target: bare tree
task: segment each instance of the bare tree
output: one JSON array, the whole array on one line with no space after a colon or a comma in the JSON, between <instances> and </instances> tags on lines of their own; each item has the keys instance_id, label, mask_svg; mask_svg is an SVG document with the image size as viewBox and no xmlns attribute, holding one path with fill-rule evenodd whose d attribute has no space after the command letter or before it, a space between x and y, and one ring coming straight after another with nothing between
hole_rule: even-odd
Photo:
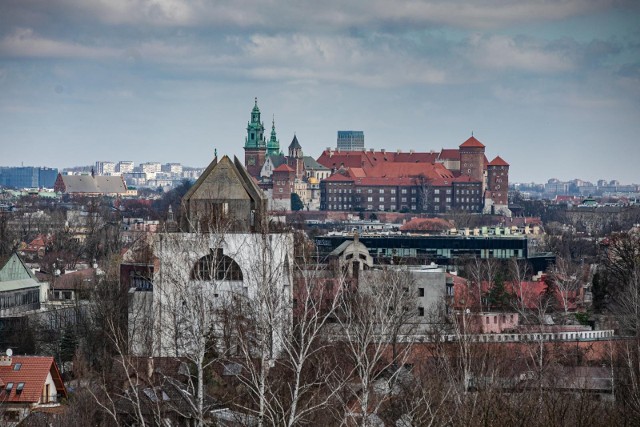
<instances>
[{"instance_id":1,"label":"bare tree","mask_svg":"<svg viewBox=\"0 0 640 427\"><path fill-rule=\"evenodd\" d=\"M569 310L578 303L579 294L584 282L584 272L580 265L576 265L566 258L558 257L555 264L550 271L550 279L556 295L560 300L563 312L563 322L565 325L568 321Z\"/></svg>"},{"instance_id":2,"label":"bare tree","mask_svg":"<svg viewBox=\"0 0 640 427\"><path fill-rule=\"evenodd\" d=\"M343 294L338 318L340 339L343 339L345 355L352 369L350 380L355 385L350 397L355 399L356 404L354 408L347 407L347 422L353 415L360 426L369 426L373 421L373 416L377 414L384 399L392 390L396 381L403 371L406 360L411 348L410 339L411 332L403 330L409 318L415 315L416 311L411 278L407 271L399 269L387 269L380 271L373 271L361 277L357 290ZM377 378L386 378L382 387L375 387ZM400 334L409 337L404 344L398 344Z\"/></svg>"}]
</instances>

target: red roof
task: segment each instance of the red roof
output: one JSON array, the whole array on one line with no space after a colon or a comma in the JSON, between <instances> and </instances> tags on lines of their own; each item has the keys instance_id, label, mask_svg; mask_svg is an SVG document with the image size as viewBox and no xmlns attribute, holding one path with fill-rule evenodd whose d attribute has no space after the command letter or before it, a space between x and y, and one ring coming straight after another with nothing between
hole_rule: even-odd
<instances>
[{"instance_id":1,"label":"red roof","mask_svg":"<svg viewBox=\"0 0 640 427\"><path fill-rule=\"evenodd\" d=\"M485 148L485 146L478 140L475 137L471 136L471 137L461 144L460 147L470 147Z\"/></svg>"},{"instance_id":2,"label":"red roof","mask_svg":"<svg viewBox=\"0 0 640 427\"><path fill-rule=\"evenodd\" d=\"M294 172L294 169L293 169L286 164L284 163L282 164L273 170L273 172Z\"/></svg>"},{"instance_id":3,"label":"red roof","mask_svg":"<svg viewBox=\"0 0 640 427\"><path fill-rule=\"evenodd\" d=\"M499 156L498 156L492 160L488 165L489 166L508 166L510 165Z\"/></svg>"},{"instance_id":4,"label":"red roof","mask_svg":"<svg viewBox=\"0 0 640 427\"><path fill-rule=\"evenodd\" d=\"M6 385L0 395L0 401L9 402L39 403L41 399L45 383L49 374L51 374L58 392L66 396L66 390L56 365L52 357L24 356L13 356L8 364L4 366L0 365L0 379ZM9 395L6 394L6 387L9 383L13 383L13 387ZM23 384L23 389L19 393L17 390L19 384ZM20 364L19 369L15 369L17 364Z\"/></svg>"},{"instance_id":5,"label":"red roof","mask_svg":"<svg viewBox=\"0 0 640 427\"><path fill-rule=\"evenodd\" d=\"M438 157L438 159L443 160L448 160L459 161L460 159L460 154L459 149L442 149Z\"/></svg>"},{"instance_id":6,"label":"red roof","mask_svg":"<svg viewBox=\"0 0 640 427\"><path fill-rule=\"evenodd\" d=\"M345 176L340 173L336 173L323 180L324 182L328 182L341 181L339 182L348 181L352 183L353 179Z\"/></svg>"}]
</instances>

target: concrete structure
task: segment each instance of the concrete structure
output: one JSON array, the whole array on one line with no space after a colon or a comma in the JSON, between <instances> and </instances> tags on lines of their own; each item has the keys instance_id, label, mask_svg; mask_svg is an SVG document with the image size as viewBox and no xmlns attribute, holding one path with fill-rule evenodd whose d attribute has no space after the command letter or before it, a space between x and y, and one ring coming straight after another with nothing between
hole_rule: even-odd
<instances>
[{"instance_id":1,"label":"concrete structure","mask_svg":"<svg viewBox=\"0 0 640 427\"><path fill-rule=\"evenodd\" d=\"M272 298L269 308L274 310L270 342L272 355L280 351L275 329L285 327L290 323L289 313L294 253L292 233L269 233L266 206L266 197L236 158L232 161L226 156L214 160L182 199L182 232L155 234L150 242L151 252L141 259L134 247L121 267L121 279L130 290L129 313L129 335L133 353L138 355L177 356L192 351L199 334L205 334L222 325L215 313L229 304L249 300L253 309L266 309L263 298ZM201 326L197 332L193 330L195 310L205 310L210 324Z\"/></svg>"}]
</instances>

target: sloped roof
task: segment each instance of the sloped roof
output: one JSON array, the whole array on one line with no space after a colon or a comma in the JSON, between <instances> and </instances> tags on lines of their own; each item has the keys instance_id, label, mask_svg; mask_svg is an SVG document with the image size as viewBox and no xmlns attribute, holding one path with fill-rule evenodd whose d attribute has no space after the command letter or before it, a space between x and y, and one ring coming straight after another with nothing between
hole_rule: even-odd
<instances>
[{"instance_id":1,"label":"sloped roof","mask_svg":"<svg viewBox=\"0 0 640 427\"><path fill-rule=\"evenodd\" d=\"M497 156L487 165L490 166L508 166L510 165L499 156Z\"/></svg>"},{"instance_id":2,"label":"sloped roof","mask_svg":"<svg viewBox=\"0 0 640 427\"><path fill-rule=\"evenodd\" d=\"M295 170L286 164L284 163L282 164L273 170L273 172L292 172Z\"/></svg>"},{"instance_id":3,"label":"sloped roof","mask_svg":"<svg viewBox=\"0 0 640 427\"><path fill-rule=\"evenodd\" d=\"M0 366L0 377L5 384L13 383L13 388L8 396L4 390L0 393L0 401L16 403L36 403L40 401L43 388L49 373L51 374L57 390L66 397L66 391L59 372L55 363L53 357L28 356L12 356L10 365L4 366ZM21 393L17 393L16 390L19 383L24 383L24 387ZM16 370L16 364L20 364L19 370Z\"/></svg>"},{"instance_id":4,"label":"sloped roof","mask_svg":"<svg viewBox=\"0 0 640 427\"><path fill-rule=\"evenodd\" d=\"M127 193L127 188L122 176L107 176L97 175L93 176L89 175L60 175L62 180L64 183L66 193L92 193L115 194Z\"/></svg>"},{"instance_id":5,"label":"sloped roof","mask_svg":"<svg viewBox=\"0 0 640 427\"><path fill-rule=\"evenodd\" d=\"M343 181L341 182L348 181L352 182L354 179L343 175L339 173L335 173L323 181L324 182L332 182L337 181L335 182Z\"/></svg>"},{"instance_id":6,"label":"sloped roof","mask_svg":"<svg viewBox=\"0 0 640 427\"><path fill-rule=\"evenodd\" d=\"M294 135L293 139L288 148L290 149L294 148L295 149L300 149L302 148L297 139L297 137L298 136Z\"/></svg>"},{"instance_id":7,"label":"sloped roof","mask_svg":"<svg viewBox=\"0 0 640 427\"><path fill-rule=\"evenodd\" d=\"M309 156L303 156L303 160L305 169L320 170L328 170L330 169L326 167L317 162L313 157Z\"/></svg>"},{"instance_id":8,"label":"sloped roof","mask_svg":"<svg viewBox=\"0 0 640 427\"><path fill-rule=\"evenodd\" d=\"M464 148L470 147L485 148L485 146L478 140L475 137L471 136L471 137L461 144L460 147L466 147Z\"/></svg>"},{"instance_id":9,"label":"sloped roof","mask_svg":"<svg viewBox=\"0 0 640 427\"><path fill-rule=\"evenodd\" d=\"M439 154L438 157L439 160L448 160L459 161L460 159L460 154L459 149L445 149L443 148Z\"/></svg>"},{"instance_id":10,"label":"sloped roof","mask_svg":"<svg viewBox=\"0 0 640 427\"><path fill-rule=\"evenodd\" d=\"M267 156L270 160L274 168L275 168L286 162L286 157L281 154L277 154L279 155L275 155Z\"/></svg>"}]
</instances>

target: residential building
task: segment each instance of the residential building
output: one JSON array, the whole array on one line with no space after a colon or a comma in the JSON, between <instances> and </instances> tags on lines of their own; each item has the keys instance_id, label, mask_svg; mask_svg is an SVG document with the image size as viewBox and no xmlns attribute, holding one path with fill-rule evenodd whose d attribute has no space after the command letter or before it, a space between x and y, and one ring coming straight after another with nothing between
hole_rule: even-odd
<instances>
[{"instance_id":1,"label":"residential building","mask_svg":"<svg viewBox=\"0 0 640 427\"><path fill-rule=\"evenodd\" d=\"M100 175L111 175L115 174L116 170L116 163L109 161L97 161L95 164L95 174Z\"/></svg>"},{"instance_id":2,"label":"residential building","mask_svg":"<svg viewBox=\"0 0 640 427\"><path fill-rule=\"evenodd\" d=\"M134 172L133 171L135 166L133 161L119 161L116 166L116 172L121 174Z\"/></svg>"},{"instance_id":3,"label":"residential building","mask_svg":"<svg viewBox=\"0 0 640 427\"><path fill-rule=\"evenodd\" d=\"M58 407L62 399L67 397L67 392L56 364L53 357L27 356L13 356L10 350L5 356L0 356L0 411L7 426L16 426L33 411Z\"/></svg>"}]
</instances>

